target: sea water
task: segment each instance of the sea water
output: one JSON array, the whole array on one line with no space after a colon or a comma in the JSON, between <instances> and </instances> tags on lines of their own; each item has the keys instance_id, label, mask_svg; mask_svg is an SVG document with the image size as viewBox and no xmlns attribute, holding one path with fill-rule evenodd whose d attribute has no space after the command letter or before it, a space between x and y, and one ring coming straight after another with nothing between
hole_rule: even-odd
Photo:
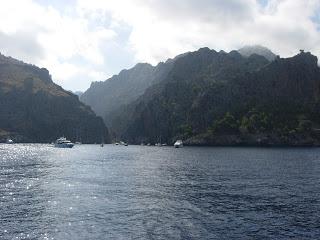
<instances>
[{"instance_id":1,"label":"sea water","mask_svg":"<svg viewBox=\"0 0 320 240\"><path fill-rule=\"evenodd\" d=\"M320 148L245 148L217 147L188 147L177 149L170 147L127 146L105 145L77 145L71 149L55 148L49 145L33 144L2 144L0 148L0 239L185 239L320 239Z\"/></svg>"}]
</instances>

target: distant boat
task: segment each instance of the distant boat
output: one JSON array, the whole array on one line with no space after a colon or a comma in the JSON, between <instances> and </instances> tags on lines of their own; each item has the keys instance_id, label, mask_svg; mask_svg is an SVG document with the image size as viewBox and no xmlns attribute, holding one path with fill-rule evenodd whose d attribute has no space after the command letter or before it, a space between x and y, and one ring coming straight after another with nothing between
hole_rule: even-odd
<instances>
[{"instance_id":1,"label":"distant boat","mask_svg":"<svg viewBox=\"0 0 320 240\"><path fill-rule=\"evenodd\" d=\"M128 146L128 143L121 141L120 140L120 145L127 146Z\"/></svg>"},{"instance_id":2,"label":"distant boat","mask_svg":"<svg viewBox=\"0 0 320 240\"><path fill-rule=\"evenodd\" d=\"M68 140L64 137L59 137L61 138L57 139L54 145L55 147L60 148L71 148L75 145L72 142Z\"/></svg>"},{"instance_id":3,"label":"distant boat","mask_svg":"<svg viewBox=\"0 0 320 240\"><path fill-rule=\"evenodd\" d=\"M176 148L180 148L183 147L183 143L182 140L177 140L174 144L175 149Z\"/></svg>"},{"instance_id":4,"label":"distant boat","mask_svg":"<svg viewBox=\"0 0 320 240\"><path fill-rule=\"evenodd\" d=\"M83 143L79 142L75 142L76 145L81 145Z\"/></svg>"},{"instance_id":5,"label":"distant boat","mask_svg":"<svg viewBox=\"0 0 320 240\"><path fill-rule=\"evenodd\" d=\"M118 141L117 143L116 141L115 145L119 145Z\"/></svg>"},{"instance_id":6,"label":"distant boat","mask_svg":"<svg viewBox=\"0 0 320 240\"><path fill-rule=\"evenodd\" d=\"M165 143L163 144L161 145L163 146L167 146L167 144Z\"/></svg>"},{"instance_id":7,"label":"distant boat","mask_svg":"<svg viewBox=\"0 0 320 240\"><path fill-rule=\"evenodd\" d=\"M150 142L149 144L148 142L147 146L151 146Z\"/></svg>"},{"instance_id":8,"label":"distant boat","mask_svg":"<svg viewBox=\"0 0 320 240\"><path fill-rule=\"evenodd\" d=\"M11 139L7 139L6 142L8 144L13 144L15 142Z\"/></svg>"},{"instance_id":9,"label":"distant boat","mask_svg":"<svg viewBox=\"0 0 320 240\"><path fill-rule=\"evenodd\" d=\"M104 145L104 138L102 136L102 140L100 146L103 147Z\"/></svg>"},{"instance_id":10,"label":"distant boat","mask_svg":"<svg viewBox=\"0 0 320 240\"><path fill-rule=\"evenodd\" d=\"M161 147L163 145L160 143L156 143L155 146L157 146Z\"/></svg>"}]
</instances>

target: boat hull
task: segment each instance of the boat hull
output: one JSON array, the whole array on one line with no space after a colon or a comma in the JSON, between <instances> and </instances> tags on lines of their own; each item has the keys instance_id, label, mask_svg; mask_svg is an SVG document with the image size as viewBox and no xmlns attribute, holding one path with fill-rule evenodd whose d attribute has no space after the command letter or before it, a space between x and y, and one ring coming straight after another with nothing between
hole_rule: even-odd
<instances>
[{"instance_id":1,"label":"boat hull","mask_svg":"<svg viewBox=\"0 0 320 240\"><path fill-rule=\"evenodd\" d=\"M57 144L57 142L54 146L57 148L71 148L75 145L74 144L70 143L65 143Z\"/></svg>"}]
</instances>

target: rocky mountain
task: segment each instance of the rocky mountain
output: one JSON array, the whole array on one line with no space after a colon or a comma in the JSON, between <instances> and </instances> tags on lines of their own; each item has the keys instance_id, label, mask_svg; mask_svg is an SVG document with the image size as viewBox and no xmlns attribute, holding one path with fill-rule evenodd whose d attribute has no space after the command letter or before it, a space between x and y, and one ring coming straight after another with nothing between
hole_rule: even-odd
<instances>
[{"instance_id":1,"label":"rocky mountain","mask_svg":"<svg viewBox=\"0 0 320 240\"><path fill-rule=\"evenodd\" d=\"M320 71L317 58L310 53L302 51L294 57L288 58L276 57L271 51L255 47L254 51L248 48L227 53L223 51L219 52L205 48L182 55L172 61L162 63L155 67L144 66L150 70L138 72L134 78L126 76L122 73L101 84L99 96L96 100L92 94L92 100L99 101L102 109L111 106L105 99L114 103L120 100L121 104L114 104L111 112L105 117L115 133L114 137L134 143L153 143L160 142L172 143L177 139L183 139L186 144L195 145L291 145L295 146L308 145L320 145ZM139 89L138 94L125 90L126 84L134 84L139 79L144 82ZM130 76L137 71L137 66L125 72ZM155 70L165 66L166 70L155 76ZM123 101L127 93L132 97ZM121 91L120 95L114 95L117 91Z\"/></svg>"},{"instance_id":2,"label":"rocky mountain","mask_svg":"<svg viewBox=\"0 0 320 240\"><path fill-rule=\"evenodd\" d=\"M147 89L144 95L136 102L131 105L133 110L122 136L132 142L156 142L160 140L171 143L178 138L182 138L187 144L198 145L319 145L320 107L319 103L320 77L320 70L317 64L317 58L311 54L303 52L291 58L284 59L276 58L272 63L262 56L254 54L245 58L235 51L228 53L205 49L201 49L177 60L169 74L160 84Z\"/></svg>"},{"instance_id":3,"label":"rocky mountain","mask_svg":"<svg viewBox=\"0 0 320 240\"><path fill-rule=\"evenodd\" d=\"M34 66L0 54L0 141L4 141L9 137L19 142L50 142L63 135L74 141L81 141L87 143L96 142L100 142L102 138L109 142L108 131L101 118L96 116L90 108L79 101L77 96L63 89L59 86L54 84L47 69Z\"/></svg>"},{"instance_id":4,"label":"rocky mountain","mask_svg":"<svg viewBox=\"0 0 320 240\"><path fill-rule=\"evenodd\" d=\"M238 52L242 55L246 57L248 57L252 55L253 54L255 54L263 56L270 61L273 61L277 57L272 51L265 47L258 45L253 45L251 46L245 46L239 49Z\"/></svg>"},{"instance_id":5,"label":"rocky mountain","mask_svg":"<svg viewBox=\"0 0 320 240\"><path fill-rule=\"evenodd\" d=\"M171 69L175 60L176 59L170 59L164 63L162 62L155 67L149 64L144 63L140 63L128 70L124 70L105 81L101 82L93 82L88 90L80 96L80 100L91 107L97 114L102 117L110 130L115 137L118 133L119 126L122 122L118 122L120 116L124 114L127 105L134 101L144 93L146 89L162 80L168 73Z\"/></svg>"}]
</instances>

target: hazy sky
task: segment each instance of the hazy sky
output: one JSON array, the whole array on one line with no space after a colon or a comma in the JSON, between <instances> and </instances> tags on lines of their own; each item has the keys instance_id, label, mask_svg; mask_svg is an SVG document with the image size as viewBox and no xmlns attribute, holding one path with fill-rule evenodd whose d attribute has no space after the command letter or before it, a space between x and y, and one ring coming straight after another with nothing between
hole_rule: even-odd
<instances>
[{"instance_id":1,"label":"hazy sky","mask_svg":"<svg viewBox=\"0 0 320 240\"><path fill-rule=\"evenodd\" d=\"M54 0L12 0L1 2L0 15L0 52L30 63L47 68L52 75L54 81L65 88L71 90L86 90L92 81L102 81L123 69L132 67L136 62L147 62L154 64L181 53L194 50L206 46L218 50L222 49L227 51L248 44L260 44L268 47L276 53L282 56L292 56L300 49L310 50L320 58L320 0Z\"/></svg>"}]
</instances>

